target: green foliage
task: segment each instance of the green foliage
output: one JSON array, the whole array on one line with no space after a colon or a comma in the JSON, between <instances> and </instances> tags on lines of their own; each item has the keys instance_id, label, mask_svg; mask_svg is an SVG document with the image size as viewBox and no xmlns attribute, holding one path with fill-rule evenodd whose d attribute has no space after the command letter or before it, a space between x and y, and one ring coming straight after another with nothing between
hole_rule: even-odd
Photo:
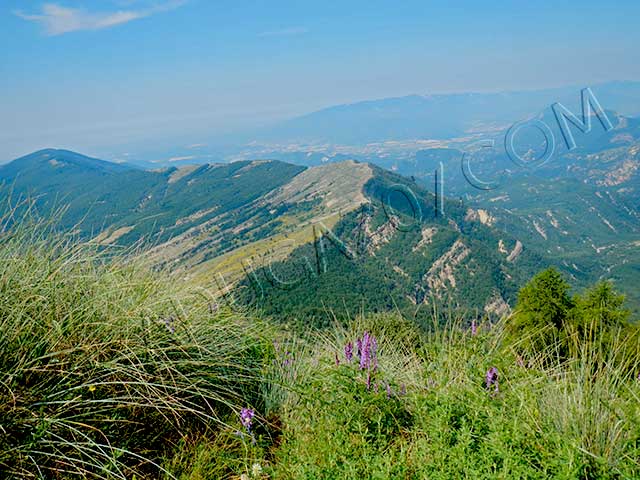
<instances>
[{"instance_id":1,"label":"green foliage","mask_svg":"<svg viewBox=\"0 0 640 480\"><path fill-rule=\"evenodd\" d=\"M576 296L556 269L539 273L520 292L514 316L494 323L480 319L477 332L468 329L469 316L462 316L496 290L507 299L540 258L524 252L513 269L494 251L498 238L490 228L465 221L462 205L451 210L453 221L430 218L422 224L439 228L426 250L413 252L421 230L400 231L371 256L358 235L363 214L370 214L371 228L378 229L386 220L377 203L372 210L345 215L334 231L359 254L355 263L330 244L326 252L327 270L282 290L265 291L265 310L288 322L277 327L223 306L214 313L207 290L192 291L163 272L151 273L132 258L107 258L73 238L56 237L40 224L9 230L0 237L0 472L11 478L99 478L262 479L409 478L413 479L504 478L624 479L640 477L640 428L639 333L614 286L602 281ZM468 304L454 303L443 311L436 302L417 312L404 291L423 277L425 267L441 256L461 237L476 254L456 283L457 292ZM224 227L236 226L257 215L268 223L289 207L255 210L244 203L250 185L234 179L243 165L235 164L215 179L224 195L239 194ZM357 360L347 361L343 348L367 331L378 338L378 367L361 370ZM314 255L311 244L274 268L287 280L300 271L302 254ZM276 164L258 172L267 191L283 173ZM238 410L252 406L257 414L249 432L239 423ZM212 182L200 189L192 207L198 210L214 188ZM380 177L367 187L374 198L390 179ZM490 368L497 368L497 387L486 388L485 377ZM113 172L100 163L90 163L95 175L109 177ZM287 328L296 319L306 330L303 336ZM167 195L165 208L178 198L186 204L186 197ZM320 331L309 329L309 319L319 319ZM233 239L225 238L221 248L233 248ZM194 178L205 182L207 172L197 171ZM411 213L398 204L396 210L406 217ZM153 228L141 211L141 224ZM3 232L13 220L2 219ZM342 307L345 315L331 315Z\"/></svg>"},{"instance_id":2,"label":"green foliage","mask_svg":"<svg viewBox=\"0 0 640 480\"><path fill-rule=\"evenodd\" d=\"M271 208L254 206L253 202L286 182L305 169L278 161L254 163L247 161L218 165L202 165L180 176L176 168L153 171L146 171L89 158L73 152L49 149L37 152L0 167L0 183L4 184L2 194L11 194L17 202L26 197L32 198L39 213L46 217L64 206L64 214L59 220L59 227L66 230L76 229L82 239L90 239L105 229L112 231L122 227L134 228L117 240L119 245L130 246L143 239L150 243L163 242L213 218L219 219L215 227L221 232L216 251L220 253L234 247L239 233L249 240L262 239L273 226L268 222L283 214L286 209L281 207L271 213ZM232 230L250 219L261 228L251 232Z\"/></svg>"},{"instance_id":3,"label":"green foliage","mask_svg":"<svg viewBox=\"0 0 640 480\"><path fill-rule=\"evenodd\" d=\"M263 338L268 329L225 310L212 317L205 299L150 273L131 258L107 263L87 246L73 246L63 239L46 234L47 225L23 225L0 238L0 444L0 476L8 478L157 478L162 471L160 464L183 437L221 429L229 415L258 399L258 376L267 350Z\"/></svg>"},{"instance_id":4,"label":"green foliage","mask_svg":"<svg viewBox=\"0 0 640 480\"><path fill-rule=\"evenodd\" d=\"M509 323L512 333L521 338L522 343L526 350L533 352L542 351L557 342L561 334L566 328L567 320L571 311L574 307L574 303L569 294L570 286L556 269L550 268L538 274L520 290L514 314L511 318Z\"/></svg>"},{"instance_id":5,"label":"green foliage","mask_svg":"<svg viewBox=\"0 0 640 480\"><path fill-rule=\"evenodd\" d=\"M256 461L265 467L266 477L282 479L387 478L443 479L464 478L495 479L527 478L608 479L637 478L640 468L635 460L640 443L640 420L636 407L640 388L634 374L608 363L597 377L592 377L593 358L589 354L567 363L550 354L527 367L515 357L509 338L503 334L503 325L481 325L475 336L455 323L426 334L395 315L380 316L356 319L349 328L322 333L294 347L294 374L288 378L289 394L281 403L282 437L275 451ZM375 334L379 343L379 365L369 390L366 386L366 373L354 363L348 363L342 351L344 344L366 330ZM485 389L485 371L494 365L499 371L499 392ZM391 396L386 393L387 382L391 388Z\"/></svg>"},{"instance_id":6,"label":"green foliage","mask_svg":"<svg viewBox=\"0 0 640 480\"><path fill-rule=\"evenodd\" d=\"M300 246L285 260L257 268L250 278L245 278L236 292L242 302L254 304L264 314L290 324L295 322L304 328L310 325L322 327L331 325L334 320L347 321L361 313L372 314L395 311L430 326L433 311L437 308L470 318L485 316L484 306L498 296L512 302L520 285L545 262L532 252L523 251L516 266L497 250L500 238L489 227L465 220L465 209L459 204L450 204L446 218L436 217L433 211L432 196L414 186L422 215L421 219L410 209L406 198L390 198L393 210L407 228L389 228L391 209L382 205L380 198L386 197L390 182L400 179L381 174L366 185L366 189L373 202L343 216L332 230L333 238L325 235L314 243ZM446 278L440 288L430 288L426 279L432 266L459 243L470 253L459 264L450 267L456 285L449 283L448 276L437 271L432 276ZM431 229L435 232L428 242L421 244L423 229ZM353 255L345 254L347 248Z\"/></svg>"},{"instance_id":7,"label":"green foliage","mask_svg":"<svg viewBox=\"0 0 640 480\"><path fill-rule=\"evenodd\" d=\"M639 269L637 250L639 203L633 199L637 191L638 177L629 180L630 188L603 189L599 182L599 176L609 169L615 171L614 162L624 159L628 149L619 147L608 151L598 151L597 155L587 156L568 154L570 158L550 162L545 168L554 168L555 172L545 172L538 169L535 173L515 174L502 184L499 191L478 192L472 199L474 203L488 210L496 219L496 227L521 240L527 248L540 252L546 259L548 265L555 265L575 283L576 287L583 288L603 277L612 279L627 296L629 307L638 312L640 305L640 290L636 287ZM616 150L616 160L606 157ZM566 164L573 164L576 168L566 169ZM588 181L581 179L581 174L590 177Z\"/></svg>"},{"instance_id":8,"label":"green foliage","mask_svg":"<svg viewBox=\"0 0 640 480\"><path fill-rule=\"evenodd\" d=\"M625 296L616 292L611 282L601 281L590 288L582 295L577 295L575 300L576 304L576 320L580 323L576 326L583 332L593 325L609 328L621 327L626 323L630 315L630 311L624 307Z\"/></svg>"},{"instance_id":9,"label":"green foliage","mask_svg":"<svg viewBox=\"0 0 640 480\"><path fill-rule=\"evenodd\" d=\"M591 352L607 351L623 329L627 328L630 311L624 307L625 297L615 291L611 282L601 281L590 287L582 294L570 296L570 286L556 269L550 268L538 274L520 290L515 312L509 319L508 328L517 343L518 350L529 355L536 355L553 348L555 354L562 357L583 355L585 347Z\"/></svg>"},{"instance_id":10,"label":"green foliage","mask_svg":"<svg viewBox=\"0 0 640 480\"><path fill-rule=\"evenodd\" d=\"M4 234L0 244L0 421L0 470L4 476L23 478L158 478L195 480L248 478L252 479L525 478L610 479L639 478L640 428L637 351L622 364L617 355L639 345L637 330L628 325L621 297L607 284L600 284L570 300L567 286L555 271L539 275L520 298L530 313L558 318L586 333L592 324L606 325L611 333L606 350L589 341L569 359L556 356L552 347L523 363L504 322L480 324L474 335L461 319L426 330L397 314L358 316L350 323L300 337L282 332L273 337L271 327L223 308L213 316L208 300L139 267L133 259L105 261L86 247L41 239L49 236L38 226ZM357 359L347 361L344 345L362 336L366 330L378 338L377 368L361 371ZM257 414L249 433L239 423L238 410L252 405ZM498 390L486 388L485 375L492 366L498 368ZM533 294L544 289L551 291L541 303ZM277 340L274 346L266 343L267 336Z\"/></svg>"},{"instance_id":11,"label":"green foliage","mask_svg":"<svg viewBox=\"0 0 640 480\"><path fill-rule=\"evenodd\" d=\"M286 420L289 426L287 431L288 439L278 453L281 463L275 476L289 478L351 478L365 478L372 472L371 464L378 465L391 478L401 476L406 467L400 463L394 465L395 452L389 450L404 431L411 426L413 420L403 401L395 396L388 397L384 383L373 380L374 386L367 390L363 372L358 371L357 365L343 365L335 367L320 368L321 374L308 379L300 385L305 399L304 404L295 409Z\"/></svg>"}]
</instances>

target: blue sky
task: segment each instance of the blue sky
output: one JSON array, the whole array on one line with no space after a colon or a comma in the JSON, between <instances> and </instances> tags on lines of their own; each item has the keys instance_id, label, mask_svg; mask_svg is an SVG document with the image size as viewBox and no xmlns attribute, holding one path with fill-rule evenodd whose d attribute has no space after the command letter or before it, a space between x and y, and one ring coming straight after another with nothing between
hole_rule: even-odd
<instances>
[{"instance_id":1,"label":"blue sky","mask_svg":"<svg viewBox=\"0 0 640 480\"><path fill-rule=\"evenodd\" d=\"M4 0L0 5L0 106L0 162L45 146L65 147L97 155L162 142L196 142L245 127L251 127L339 103L415 93L510 90L592 84L613 79L640 80L639 39L640 2L548 2L461 2L401 1L302 1L126 0L58 1Z\"/></svg>"}]
</instances>

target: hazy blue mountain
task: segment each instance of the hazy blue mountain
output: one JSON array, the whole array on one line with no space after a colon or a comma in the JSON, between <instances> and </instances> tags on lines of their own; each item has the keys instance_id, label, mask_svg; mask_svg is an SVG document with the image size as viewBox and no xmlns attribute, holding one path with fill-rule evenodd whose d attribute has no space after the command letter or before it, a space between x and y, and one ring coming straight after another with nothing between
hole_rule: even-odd
<instances>
[{"instance_id":1,"label":"hazy blue mountain","mask_svg":"<svg viewBox=\"0 0 640 480\"><path fill-rule=\"evenodd\" d=\"M490 93L474 93L419 95L373 100L334 106L292 119L258 135L258 140L285 141L323 142L339 144L360 144L377 141L413 139L417 138L442 139L462 136L470 132L508 126L515 122L534 115L558 101L575 110L579 107L581 85L543 90ZM640 115L640 82L610 82L591 87L603 107L628 116Z\"/></svg>"}]
</instances>

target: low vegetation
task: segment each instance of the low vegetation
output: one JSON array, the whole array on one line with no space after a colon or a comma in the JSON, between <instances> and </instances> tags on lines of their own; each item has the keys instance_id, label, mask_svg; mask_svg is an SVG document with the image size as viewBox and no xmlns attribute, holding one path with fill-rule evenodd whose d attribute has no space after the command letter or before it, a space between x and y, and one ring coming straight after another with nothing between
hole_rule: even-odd
<instances>
[{"instance_id":1,"label":"low vegetation","mask_svg":"<svg viewBox=\"0 0 640 480\"><path fill-rule=\"evenodd\" d=\"M337 479L542 478L619 479L640 477L640 392L637 331L614 288L604 282L576 296L556 271L544 271L521 290L514 314L497 322L469 322L461 317L420 325L397 314L371 314L313 332L298 332L217 303L203 290L194 290L159 273L152 273L130 256L107 260L89 247L43 233L44 225L34 224L2 233L0 247L0 473L7 478Z\"/></svg>"},{"instance_id":2,"label":"low vegetation","mask_svg":"<svg viewBox=\"0 0 640 480\"><path fill-rule=\"evenodd\" d=\"M75 247L63 240L42 240L44 226L37 224L3 236L0 243L0 468L3 478L153 478L163 471L162 461L186 436L217 430L246 403L259 403L259 373L270 344L265 341L266 328L238 315L223 311L212 314L210 302L196 293L185 292L125 259L107 263L88 247Z\"/></svg>"}]
</instances>

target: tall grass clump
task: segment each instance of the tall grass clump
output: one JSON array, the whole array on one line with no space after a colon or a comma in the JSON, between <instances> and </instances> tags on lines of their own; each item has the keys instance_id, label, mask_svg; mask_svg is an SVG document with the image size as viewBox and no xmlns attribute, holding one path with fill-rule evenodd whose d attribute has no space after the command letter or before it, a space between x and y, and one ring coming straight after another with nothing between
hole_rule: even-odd
<instances>
[{"instance_id":1,"label":"tall grass clump","mask_svg":"<svg viewBox=\"0 0 640 480\"><path fill-rule=\"evenodd\" d=\"M268 344L264 341L263 328L237 313L211 307L209 300L145 268L130 258L106 258L93 247L55 234L49 224L25 220L3 230L0 240L0 476L4 478L172 478L172 474L161 467L176 447L193 436L203 436L222 428L226 420L257 399L260 391L258 376Z\"/></svg>"}]
</instances>

